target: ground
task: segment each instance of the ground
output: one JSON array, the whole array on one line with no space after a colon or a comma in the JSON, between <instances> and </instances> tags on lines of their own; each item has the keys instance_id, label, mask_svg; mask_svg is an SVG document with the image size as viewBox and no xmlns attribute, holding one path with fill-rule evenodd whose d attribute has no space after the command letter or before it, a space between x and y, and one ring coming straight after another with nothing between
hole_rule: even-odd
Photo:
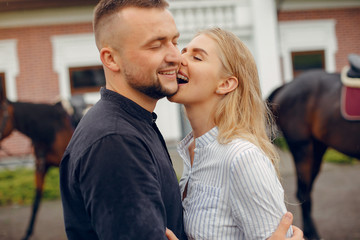
<instances>
[{"instance_id":1,"label":"ground","mask_svg":"<svg viewBox=\"0 0 360 240\"><path fill-rule=\"evenodd\" d=\"M324 163L321 173L315 183L313 194L313 215L322 238L328 240L360 240L360 163L353 165L339 165ZM35 227L33 236L30 240L66 240L64 229L61 200L42 202ZM30 215L30 207L18 206L0 207L0 240L20 240L24 234L27 226ZM295 197L296 190L293 163L289 154L280 151L281 157L281 165L280 169L285 193L288 210L294 214L294 225L301 227L301 219L300 206ZM175 149L169 148L171 153L176 171L180 173L182 170L182 164L175 152Z\"/></svg>"}]
</instances>

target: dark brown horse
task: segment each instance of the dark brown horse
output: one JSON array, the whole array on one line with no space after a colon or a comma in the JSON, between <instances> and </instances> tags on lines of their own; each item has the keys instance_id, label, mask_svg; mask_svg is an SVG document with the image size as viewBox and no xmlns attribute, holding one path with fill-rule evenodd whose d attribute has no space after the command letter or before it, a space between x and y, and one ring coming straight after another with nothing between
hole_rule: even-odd
<instances>
[{"instance_id":1,"label":"dark brown horse","mask_svg":"<svg viewBox=\"0 0 360 240\"><path fill-rule=\"evenodd\" d=\"M302 210L304 235L309 239L320 239L313 220L311 216L311 192L314 181L320 170L323 155L328 147L335 149L347 155L360 159L360 121L351 121L343 119L340 109L340 99L342 84L340 78L340 74L330 74L323 71L317 71L315 70L304 73L293 80L277 89L269 96L268 101L275 117L278 126L287 142L295 162L297 177L297 197L301 204Z\"/></svg>"},{"instance_id":2,"label":"dark brown horse","mask_svg":"<svg viewBox=\"0 0 360 240\"><path fill-rule=\"evenodd\" d=\"M6 138L15 129L24 134L31 139L34 148L35 160L35 176L36 192L32 208L32 213L26 234L23 239L28 239L32 234L37 211L41 200L45 176L50 166L59 166L62 156L73 133L74 127L72 126L70 117L65 111L60 102L54 105L29 103L23 102L9 102L0 91L0 102L1 106L0 115L0 140Z\"/></svg>"}]
</instances>

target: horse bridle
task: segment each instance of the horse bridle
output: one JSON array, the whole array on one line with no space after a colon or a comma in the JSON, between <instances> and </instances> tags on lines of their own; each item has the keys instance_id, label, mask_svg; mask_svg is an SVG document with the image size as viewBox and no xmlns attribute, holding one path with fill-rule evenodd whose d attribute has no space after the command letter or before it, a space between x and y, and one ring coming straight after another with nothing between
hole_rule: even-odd
<instances>
[{"instance_id":1,"label":"horse bridle","mask_svg":"<svg viewBox=\"0 0 360 240\"><path fill-rule=\"evenodd\" d=\"M1 124L0 127L0 140L1 140L3 136L3 132L5 129L7 122L9 118L8 105L7 101L5 101L1 104L2 118Z\"/></svg>"}]
</instances>

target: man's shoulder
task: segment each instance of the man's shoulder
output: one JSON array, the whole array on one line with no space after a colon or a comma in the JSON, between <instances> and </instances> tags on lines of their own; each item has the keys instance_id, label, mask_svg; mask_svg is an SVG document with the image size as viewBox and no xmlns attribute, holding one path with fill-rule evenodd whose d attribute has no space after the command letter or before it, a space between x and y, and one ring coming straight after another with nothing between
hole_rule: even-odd
<instances>
[{"instance_id":1,"label":"man's shoulder","mask_svg":"<svg viewBox=\"0 0 360 240\"><path fill-rule=\"evenodd\" d=\"M143 134L141 134L140 130L141 121L131 118L124 110L118 109L114 112L112 108L105 109L100 106L95 105L83 118L75 130L67 149L68 153L70 151L74 154L78 155L82 155L84 151L89 148L97 142L104 138L109 137L114 137L121 138L122 136L138 138L141 138Z\"/></svg>"}]
</instances>

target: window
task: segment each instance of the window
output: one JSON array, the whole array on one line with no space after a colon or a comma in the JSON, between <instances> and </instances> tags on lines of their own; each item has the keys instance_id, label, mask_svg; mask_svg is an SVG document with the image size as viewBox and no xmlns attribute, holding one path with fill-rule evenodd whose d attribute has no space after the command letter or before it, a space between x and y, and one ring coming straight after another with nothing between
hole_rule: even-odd
<instances>
[{"instance_id":1,"label":"window","mask_svg":"<svg viewBox=\"0 0 360 240\"><path fill-rule=\"evenodd\" d=\"M325 69L325 52L324 50L318 50L320 51L315 51L295 52L291 52L292 58L293 76L295 77L301 73L308 70L315 69Z\"/></svg>"},{"instance_id":2,"label":"window","mask_svg":"<svg viewBox=\"0 0 360 240\"><path fill-rule=\"evenodd\" d=\"M1 90L3 95L4 94L5 99L6 97L6 92L5 77L5 73L1 72L0 73L0 81L1 87L0 92Z\"/></svg>"},{"instance_id":3,"label":"window","mask_svg":"<svg viewBox=\"0 0 360 240\"><path fill-rule=\"evenodd\" d=\"M102 66L91 66L87 67L79 67L69 68L70 80L71 90L71 94L79 94L91 92L95 92L99 91L100 87L105 86L105 77L104 73L103 68Z\"/></svg>"}]
</instances>

